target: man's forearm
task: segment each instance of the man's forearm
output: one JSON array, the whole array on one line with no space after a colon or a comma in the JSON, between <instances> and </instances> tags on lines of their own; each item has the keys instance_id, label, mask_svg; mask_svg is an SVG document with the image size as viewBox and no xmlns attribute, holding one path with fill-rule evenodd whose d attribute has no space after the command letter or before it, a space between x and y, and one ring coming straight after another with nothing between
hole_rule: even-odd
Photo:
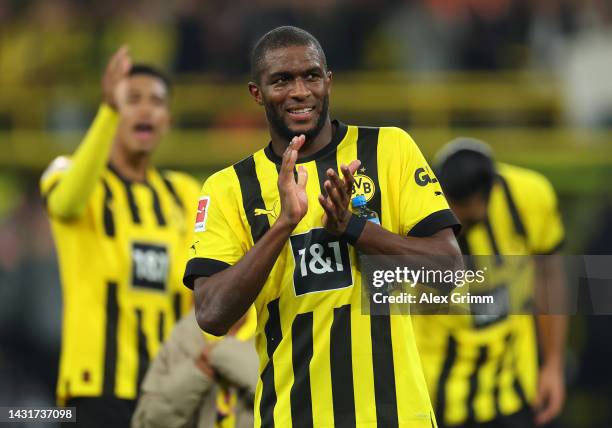
<instances>
[{"instance_id":1,"label":"man's forearm","mask_svg":"<svg viewBox=\"0 0 612 428\"><path fill-rule=\"evenodd\" d=\"M564 364L564 354L567 325L567 317L564 315L538 315L537 320L538 328L540 333L539 336L540 345L542 350L543 362L544 365L552 364L562 369Z\"/></svg>"},{"instance_id":2,"label":"man's forearm","mask_svg":"<svg viewBox=\"0 0 612 428\"><path fill-rule=\"evenodd\" d=\"M539 340L544 364L563 364L567 327L567 317L564 313L567 308L567 293L562 262L562 257L558 254L536 257L536 289L539 313L536 317L539 333Z\"/></svg>"},{"instance_id":3,"label":"man's forearm","mask_svg":"<svg viewBox=\"0 0 612 428\"><path fill-rule=\"evenodd\" d=\"M404 255L427 256L460 256L460 251L457 242L451 229L447 228L439 231L433 235L428 237L404 237L388 231L381 227L369 222L367 222L356 244L358 250L366 254L373 255Z\"/></svg>"},{"instance_id":4,"label":"man's forearm","mask_svg":"<svg viewBox=\"0 0 612 428\"><path fill-rule=\"evenodd\" d=\"M118 121L118 115L109 106L102 104L95 119L71 161L70 167L53 191L47 196L47 203L48 209L51 214L63 219L72 219L78 217L82 214L93 191L108 161L108 157L116 132Z\"/></svg>"},{"instance_id":5,"label":"man's forearm","mask_svg":"<svg viewBox=\"0 0 612 428\"><path fill-rule=\"evenodd\" d=\"M196 302L196 317L201 328L214 335L223 335L247 310L254 301L265 283L278 257L290 236L293 227L278 220L249 251L234 265L212 276L197 278L194 283L194 294Z\"/></svg>"}]
</instances>

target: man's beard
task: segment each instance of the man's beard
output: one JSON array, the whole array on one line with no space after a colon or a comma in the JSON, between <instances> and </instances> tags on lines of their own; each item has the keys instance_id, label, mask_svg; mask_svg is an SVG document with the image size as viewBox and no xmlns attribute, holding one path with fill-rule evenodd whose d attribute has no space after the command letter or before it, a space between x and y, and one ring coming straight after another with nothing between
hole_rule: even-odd
<instances>
[{"instance_id":1,"label":"man's beard","mask_svg":"<svg viewBox=\"0 0 612 428\"><path fill-rule=\"evenodd\" d=\"M329 96L326 96L323 101L321 112L315 125L312 129L302 132L292 131L286 124L281 116L277 114L269 104L265 103L264 104L265 111L268 122L275 133L287 140L287 142L291 141L296 135L304 134L306 138L305 145L316 138L322 129L328 116Z\"/></svg>"}]
</instances>

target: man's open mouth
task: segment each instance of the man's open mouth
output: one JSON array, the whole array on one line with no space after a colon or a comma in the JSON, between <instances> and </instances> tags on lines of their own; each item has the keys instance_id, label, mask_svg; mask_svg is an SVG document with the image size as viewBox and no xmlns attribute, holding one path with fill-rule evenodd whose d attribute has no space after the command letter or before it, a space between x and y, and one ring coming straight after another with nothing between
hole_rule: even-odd
<instances>
[{"instance_id":1,"label":"man's open mouth","mask_svg":"<svg viewBox=\"0 0 612 428\"><path fill-rule=\"evenodd\" d=\"M149 139L153 137L154 133L154 126L148 123L139 123L134 126L134 131L136 135L139 139Z\"/></svg>"}]
</instances>

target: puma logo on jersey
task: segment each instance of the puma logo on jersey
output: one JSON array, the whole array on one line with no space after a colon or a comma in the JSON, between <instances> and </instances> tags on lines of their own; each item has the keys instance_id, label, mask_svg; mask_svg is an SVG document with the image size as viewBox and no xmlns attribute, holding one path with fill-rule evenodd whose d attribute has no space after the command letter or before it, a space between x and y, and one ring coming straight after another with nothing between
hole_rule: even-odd
<instances>
[{"instance_id":1,"label":"puma logo on jersey","mask_svg":"<svg viewBox=\"0 0 612 428\"><path fill-rule=\"evenodd\" d=\"M255 216L268 215L275 219L278 217L279 213L278 204L279 206L279 202L278 200L274 202L272 209L260 208L255 208L254 210L254 214Z\"/></svg>"},{"instance_id":2,"label":"puma logo on jersey","mask_svg":"<svg viewBox=\"0 0 612 428\"><path fill-rule=\"evenodd\" d=\"M255 208L254 213L255 216L266 215L274 215L274 211L272 210L263 209L259 208Z\"/></svg>"}]
</instances>

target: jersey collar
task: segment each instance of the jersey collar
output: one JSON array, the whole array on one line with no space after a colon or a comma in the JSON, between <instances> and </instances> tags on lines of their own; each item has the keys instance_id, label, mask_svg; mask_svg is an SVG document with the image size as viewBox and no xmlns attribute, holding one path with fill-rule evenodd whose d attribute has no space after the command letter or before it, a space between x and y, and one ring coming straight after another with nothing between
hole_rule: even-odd
<instances>
[{"instance_id":1,"label":"jersey collar","mask_svg":"<svg viewBox=\"0 0 612 428\"><path fill-rule=\"evenodd\" d=\"M120 173L114 165L110 162L108 162L107 167L112 173L120 179L120 181L127 185L140 184L149 185L151 175L156 173L156 168L147 168L144 182L137 181L133 181L129 179Z\"/></svg>"},{"instance_id":2,"label":"jersey collar","mask_svg":"<svg viewBox=\"0 0 612 428\"><path fill-rule=\"evenodd\" d=\"M335 129L333 133L331 142L320 150L306 157L298 159L298 163L304 163L323 157L329 153L334 151L339 144L344 138L348 129L347 125L337 120L332 120L332 124ZM277 164L282 164L282 157L276 155L272 149L271 142L264 148L264 153L269 160Z\"/></svg>"}]
</instances>

